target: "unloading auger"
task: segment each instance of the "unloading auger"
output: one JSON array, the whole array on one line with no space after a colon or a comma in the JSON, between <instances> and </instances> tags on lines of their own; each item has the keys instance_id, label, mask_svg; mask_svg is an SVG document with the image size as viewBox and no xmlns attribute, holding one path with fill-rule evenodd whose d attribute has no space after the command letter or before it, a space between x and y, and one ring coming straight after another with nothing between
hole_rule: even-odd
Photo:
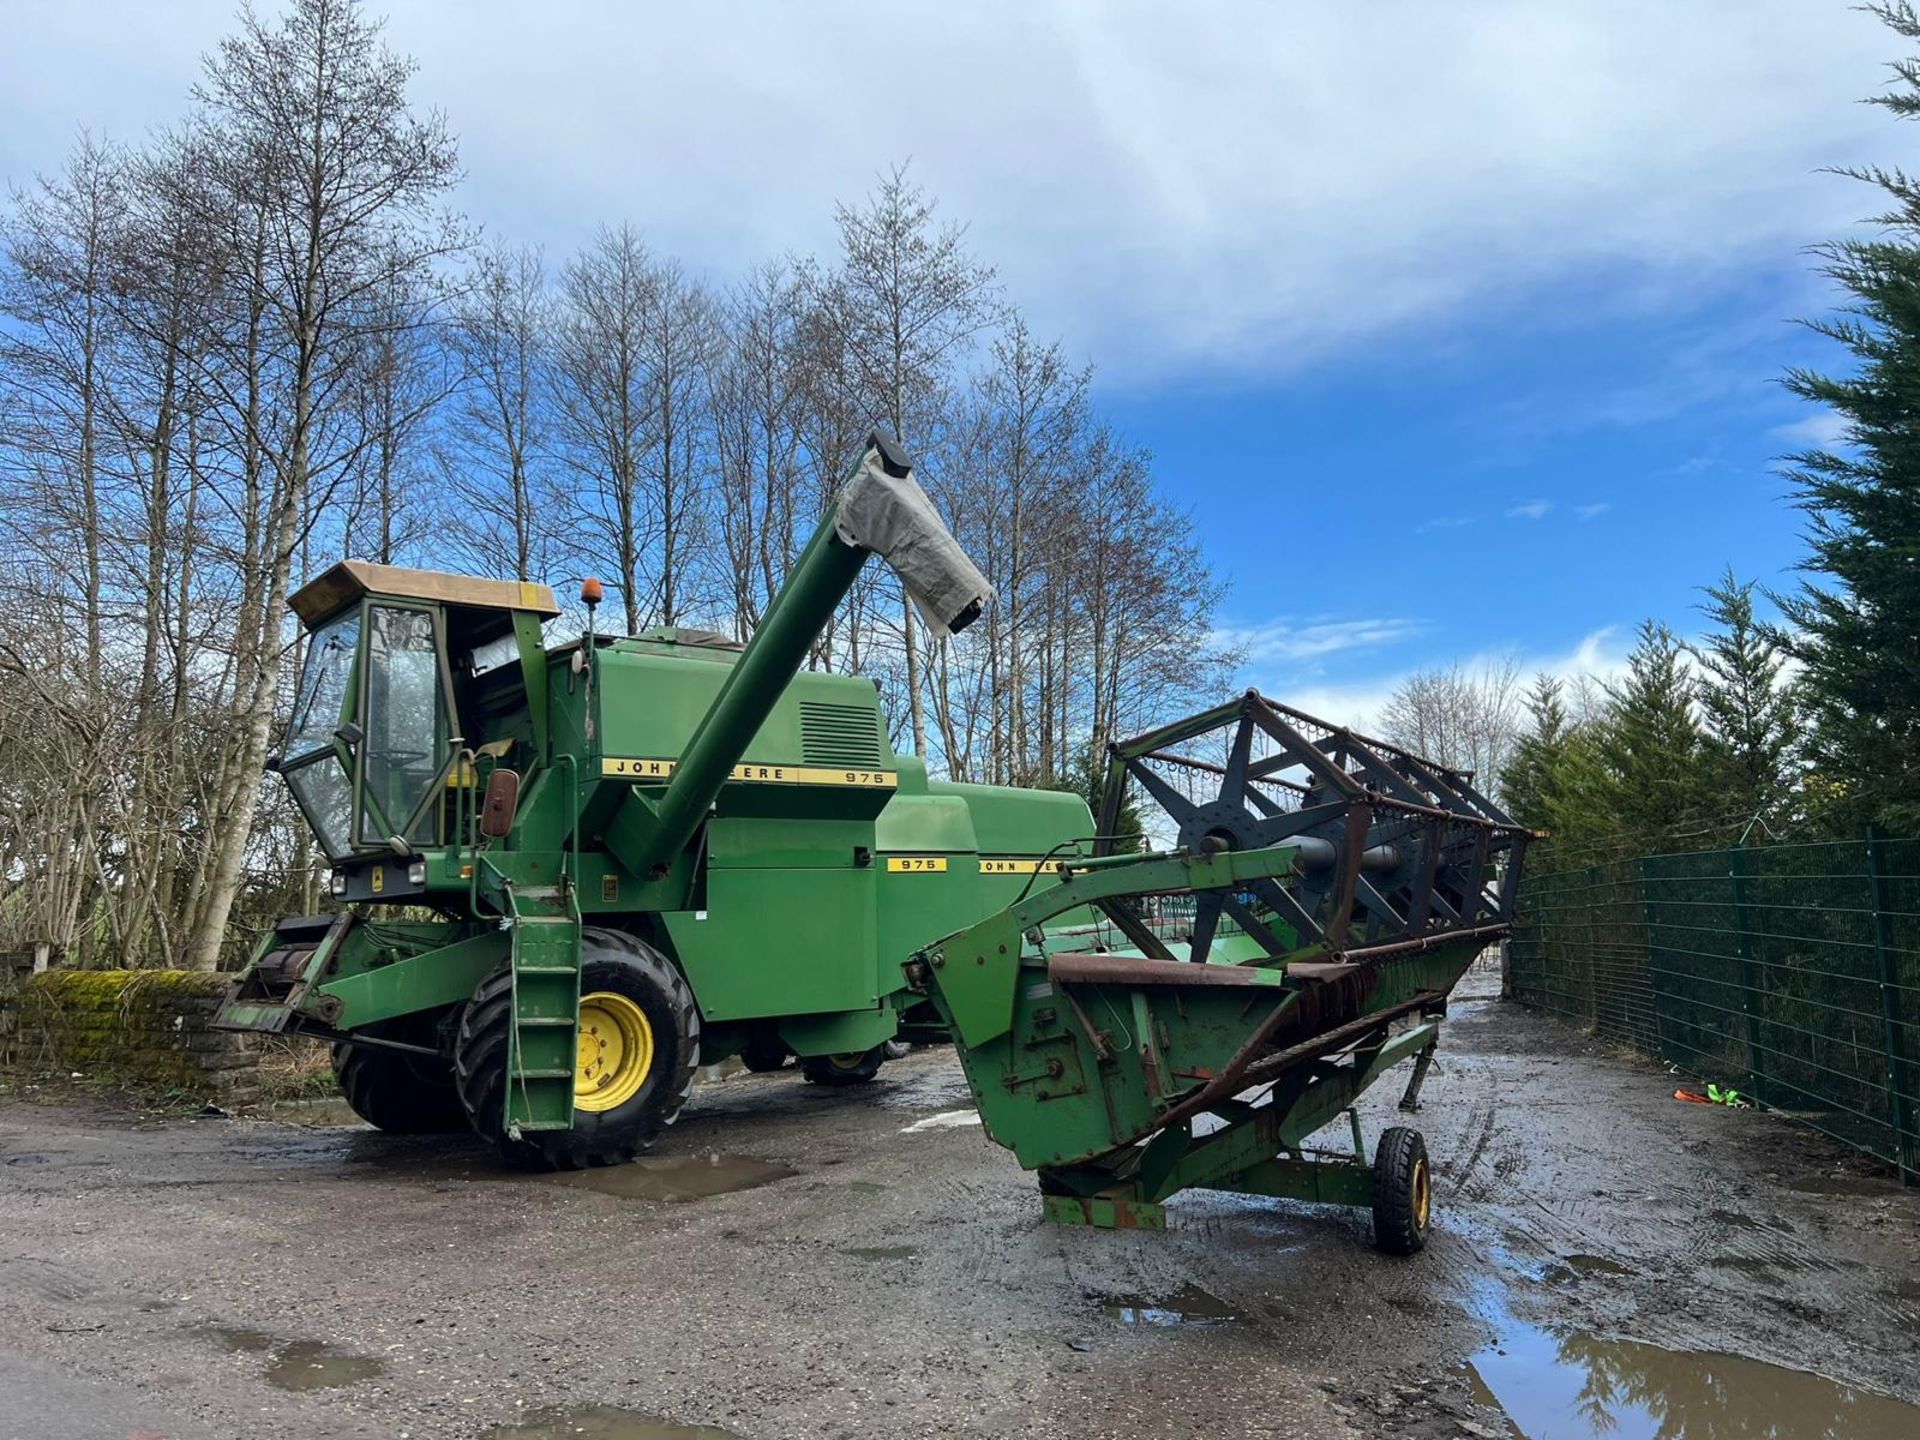
<instances>
[{"instance_id":1,"label":"unloading auger","mask_svg":"<svg viewBox=\"0 0 1920 1440\"><path fill-rule=\"evenodd\" d=\"M1471 775L1282 706L1251 690L1234 702L1112 747L1095 853L1050 861L1059 883L1033 887L1000 911L917 952L906 966L908 985L928 998L951 1031L987 1133L1038 1174L1047 1216L1062 1223L1162 1229L1169 1197L1193 1187L1372 1208L1380 1248L1405 1255L1424 1246L1432 1209L1431 1167L1419 1132L1397 1125L1382 1132L1369 1165L1355 1101L1394 1064L1416 1061L1400 1107L1415 1110L1452 988L1478 954L1507 935L1528 834L1472 785ZM1172 843L1148 853L1115 853L1113 837L1129 785L1138 785L1164 817L1147 831ZM1344 1112L1352 1128L1352 1151L1329 1155L1306 1142Z\"/></svg>"}]
</instances>

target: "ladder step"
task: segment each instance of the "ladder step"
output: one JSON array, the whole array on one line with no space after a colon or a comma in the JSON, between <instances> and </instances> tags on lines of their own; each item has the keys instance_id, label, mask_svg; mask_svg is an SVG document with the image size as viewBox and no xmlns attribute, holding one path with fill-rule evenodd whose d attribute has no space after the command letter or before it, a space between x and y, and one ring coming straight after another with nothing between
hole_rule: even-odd
<instances>
[{"instance_id":1,"label":"ladder step","mask_svg":"<svg viewBox=\"0 0 1920 1440\"><path fill-rule=\"evenodd\" d=\"M576 973L576 967L567 965L533 965L523 964L516 967L516 973L522 975L570 975Z\"/></svg>"},{"instance_id":2,"label":"ladder step","mask_svg":"<svg viewBox=\"0 0 1920 1440\"><path fill-rule=\"evenodd\" d=\"M572 1078L575 1074L574 1069L562 1068L545 1068L541 1069L523 1069L512 1072L512 1078L522 1080L540 1080Z\"/></svg>"},{"instance_id":3,"label":"ladder step","mask_svg":"<svg viewBox=\"0 0 1920 1440\"><path fill-rule=\"evenodd\" d=\"M531 1027L572 1027L576 1023L572 1017L522 1017L517 1022L522 1028Z\"/></svg>"}]
</instances>

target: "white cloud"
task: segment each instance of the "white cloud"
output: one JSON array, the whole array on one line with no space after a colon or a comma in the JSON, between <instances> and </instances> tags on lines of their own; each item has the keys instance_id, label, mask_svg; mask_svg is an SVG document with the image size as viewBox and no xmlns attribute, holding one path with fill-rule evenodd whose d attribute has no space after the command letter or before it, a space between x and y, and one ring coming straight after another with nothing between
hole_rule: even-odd
<instances>
[{"instance_id":1,"label":"white cloud","mask_svg":"<svg viewBox=\"0 0 1920 1440\"><path fill-rule=\"evenodd\" d=\"M831 243L831 201L858 196L880 169L907 156L1037 323L1124 380L1205 370L1274 373L1411 323L1436 328L1493 310L1552 317L1532 299L1556 280L1603 277L1608 303L1653 311L1757 260L1775 263L1853 223L1865 204L1858 188L1819 167L1893 157L1903 138L1882 111L1853 102L1880 85L1899 44L1873 19L1839 4L1672 5L1669 0L1489 0L1459 6L1099 5L1074 3L912 7L870 0L791 6L723 0L696 6L550 6L536 11L501 0L392 0L391 41L421 62L413 93L445 110L463 140L466 206L495 232L569 249L602 221L630 220L697 268L728 275L752 258ZM177 117L200 55L232 28L233 0L11 6L0 62L0 173L16 180L53 165L83 123L128 140Z\"/></svg>"},{"instance_id":2,"label":"white cloud","mask_svg":"<svg viewBox=\"0 0 1920 1440\"><path fill-rule=\"evenodd\" d=\"M1415 672L1452 662L1435 657L1418 665L1341 684L1317 680L1295 685L1255 681L1257 687L1272 698L1329 721L1365 731L1376 726L1395 691ZM1625 671L1632 636L1617 625L1593 629L1564 650L1530 653L1491 651L1466 658L1461 662L1470 672L1516 660L1530 687L1534 676L1543 673L1559 676L1572 687L1583 677L1600 684L1615 683Z\"/></svg>"},{"instance_id":3,"label":"white cloud","mask_svg":"<svg viewBox=\"0 0 1920 1440\"><path fill-rule=\"evenodd\" d=\"M1554 507L1552 502L1544 499L1536 499L1513 506L1506 511L1507 518L1535 521L1543 519Z\"/></svg>"},{"instance_id":4,"label":"white cloud","mask_svg":"<svg viewBox=\"0 0 1920 1440\"><path fill-rule=\"evenodd\" d=\"M1803 419L1774 427L1768 435L1786 442L1797 449L1831 450L1848 442L1848 420L1831 410L1821 410Z\"/></svg>"},{"instance_id":5,"label":"white cloud","mask_svg":"<svg viewBox=\"0 0 1920 1440\"><path fill-rule=\"evenodd\" d=\"M1596 518L1612 509L1611 502L1595 502L1573 506L1573 510L1578 519L1585 521Z\"/></svg>"},{"instance_id":6,"label":"white cloud","mask_svg":"<svg viewBox=\"0 0 1920 1440\"><path fill-rule=\"evenodd\" d=\"M1316 660L1338 654L1387 646L1421 634L1428 628L1423 622L1402 618L1370 618L1343 620L1316 616L1302 621L1284 615L1255 626L1225 627L1213 632L1214 645L1242 652L1248 666Z\"/></svg>"}]
</instances>

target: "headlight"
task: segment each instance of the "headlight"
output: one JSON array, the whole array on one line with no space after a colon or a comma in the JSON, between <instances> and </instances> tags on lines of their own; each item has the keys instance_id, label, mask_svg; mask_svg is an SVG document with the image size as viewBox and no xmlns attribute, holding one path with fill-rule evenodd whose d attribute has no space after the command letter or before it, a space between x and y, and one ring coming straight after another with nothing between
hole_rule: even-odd
<instances>
[{"instance_id":1,"label":"headlight","mask_svg":"<svg viewBox=\"0 0 1920 1440\"><path fill-rule=\"evenodd\" d=\"M347 874L343 869L335 869L330 873L329 890L331 895L338 897L346 895L348 879Z\"/></svg>"},{"instance_id":2,"label":"headlight","mask_svg":"<svg viewBox=\"0 0 1920 1440\"><path fill-rule=\"evenodd\" d=\"M424 859L416 859L409 865L407 876L409 883L416 886L424 886L427 879L427 865Z\"/></svg>"}]
</instances>

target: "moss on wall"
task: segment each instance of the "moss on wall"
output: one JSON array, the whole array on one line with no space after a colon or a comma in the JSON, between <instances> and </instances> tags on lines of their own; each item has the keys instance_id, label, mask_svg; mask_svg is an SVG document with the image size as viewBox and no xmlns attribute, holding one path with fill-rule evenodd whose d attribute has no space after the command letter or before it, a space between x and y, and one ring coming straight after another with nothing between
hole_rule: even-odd
<instances>
[{"instance_id":1,"label":"moss on wall","mask_svg":"<svg viewBox=\"0 0 1920 1440\"><path fill-rule=\"evenodd\" d=\"M231 988L232 976L196 971L112 971L53 970L24 981L18 999L17 1063L27 1068L60 1070L131 1085L155 1086L216 1100L243 1098L259 1051L241 1036L210 1029L210 1021Z\"/></svg>"}]
</instances>

